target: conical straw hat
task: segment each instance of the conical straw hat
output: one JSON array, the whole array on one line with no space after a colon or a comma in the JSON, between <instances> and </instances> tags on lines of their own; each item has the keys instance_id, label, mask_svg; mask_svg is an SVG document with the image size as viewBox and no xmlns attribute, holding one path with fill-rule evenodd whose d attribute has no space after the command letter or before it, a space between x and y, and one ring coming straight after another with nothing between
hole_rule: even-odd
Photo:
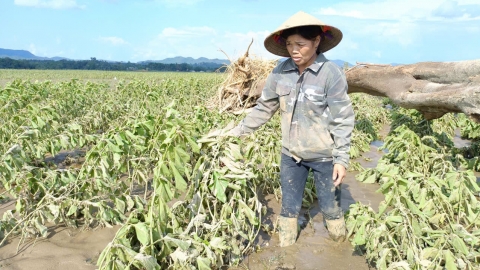
<instances>
[{"instance_id":1,"label":"conical straw hat","mask_svg":"<svg viewBox=\"0 0 480 270\"><path fill-rule=\"evenodd\" d=\"M337 28L326 24L321 21L313 16L306 13L302 11L300 11L288 19L279 27L271 34L265 39L264 44L265 48L270 52L276 55L286 57L290 57L290 56L286 47L284 39L280 37L281 32L284 30L301 26L306 26L310 25L319 26L325 34L325 38L322 39L319 46L321 52L325 52L331 49L337 45L342 39L343 35L341 31Z\"/></svg>"}]
</instances>

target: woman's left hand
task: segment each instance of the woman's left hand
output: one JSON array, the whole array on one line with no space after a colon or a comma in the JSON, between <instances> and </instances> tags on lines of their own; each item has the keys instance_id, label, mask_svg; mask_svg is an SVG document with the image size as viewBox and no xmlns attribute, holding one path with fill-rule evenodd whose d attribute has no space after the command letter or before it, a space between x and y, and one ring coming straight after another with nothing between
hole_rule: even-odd
<instances>
[{"instance_id":1,"label":"woman's left hand","mask_svg":"<svg viewBox=\"0 0 480 270\"><path fill-rule=\"evenodd\" d=\"M346 175L346 169L343 165L339 164L334 164L333 173L332 177L334 182L334 186L336 187L340 185L343 181Z\"/></svg>"}]
</instances>

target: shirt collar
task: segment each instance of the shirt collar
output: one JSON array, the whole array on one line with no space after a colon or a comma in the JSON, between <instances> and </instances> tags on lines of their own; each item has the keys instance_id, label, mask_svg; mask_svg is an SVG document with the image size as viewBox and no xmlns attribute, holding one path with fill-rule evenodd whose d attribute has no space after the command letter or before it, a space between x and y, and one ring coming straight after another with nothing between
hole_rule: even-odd
<instances>
[{"instance_id":1,"label":"shirt collar","mask_svg":"<svg viewBox=\"0 0 480 270\"><path fill-rule=\"evenodd\" d=\"M321 67L327 60L323 53L320 53L316 58L313 64L312 64L308 67L305 69L309 69L314 72L318 72ZM283 71L293 71L297 69L297 67L293 60L290 58L284 61L286 61Z\"/></svg>"}]
</instances>

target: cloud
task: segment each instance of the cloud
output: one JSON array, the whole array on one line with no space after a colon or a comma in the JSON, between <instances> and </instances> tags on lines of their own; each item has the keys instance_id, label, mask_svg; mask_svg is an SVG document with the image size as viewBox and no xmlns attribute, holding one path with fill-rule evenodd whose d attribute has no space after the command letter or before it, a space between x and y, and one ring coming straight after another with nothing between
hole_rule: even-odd
<instances>
[{"instance_id":1,"label":"cloud","mask_svg":"<svg viewBox=\"0 0 480 270\"><path fill-rule=\"evenodd\" d=\"M183 39L192 38L196 38L204 36L216 35L216 31L213 28L209 27L192 27L176 28L168 27L167 29L166 27L158 37L159 38Z\"/></svg>"},{"instance_id":2,"label":"cloud","mask_svg":"<svg viewBox=\"0 0 480 270\"><path fill-rule=\"evenodd\" d=\"M260 31L256 32L250 31L245 33L239 32L226 32L221 39L217 40L215 44L229 55L229 57L234 59L239 57L245 53L247 49L249 44L253 41L252 45L249 51L249 54L264 58L280 58L277 56L273 55L267 51L264 47L263 43L265 39L271 32L265 31Z\"/></svg>"},{"instance_id":3,"label":"cloud","mask_svg":"<svg viewBox=\"0 0 480 270\"><path fill-rule=\"evenodd\" d=\"M437 0L424 0L420 1L412 0L401 1L393 0L380 1L376 1L363 3L357 2L340 3L327 7L319 9L315 14L329 16L339 16L360 19L399 21L435 21L448 19L451 20L480 20L480 4L473 1L463 0L458 1L448 0L441 2Z\"/></svg>"},{"instance_id":4,"label":"cloud","mask_svg":"<svg viewBox=\"0 0 480 270\"><path fill-rule=\"evenodd\" d=\"M19 6L23 6L39 8L61 9L84 9L87 7L84 5L80 5L75 1L77 0L46 0L48 1L40 0L14 0L14 4Z\"/></svg>"},{"instance_id":5,"label":"cloud","mask_svg":"<svg viewBox=\"0 0 480 270\"><path fill-rule=\"evenodd\" d=\"M110 37L100 37L99 39L100 41L105 43L109 43L115 46L128 44L128 42L127 42L121 38L112 36Z\"/></svg>"},{"instance_id":6,"label":"cloud","mask_svg":"<svg viewBox=\"0 0 480 270\"><path fill-rule=\"evenodd\" d=\"M133 60L156 60L168 57L183 56L200 57L199 52L199 46L205 46L209 40L218 35L217 33L213 28L205 26L200 26L198 27L185 27L177 28L169 27L165 28L155 37L146 44L134 49L135 51L133 58Z\"/></svg>"},{"instance_id":7,"label":"cloud","mask_svg":"<svg viewBox=\"0 0 480 270\"><path fill-rule=\"evenodd\" d=\"M457 1L448 0L444 2L433 11L431 15L438 17L450 19L465 19L480 18L480 5L468 4L463 5L459 5Z\"/></svg>"},{"instance_id":8,"label":"cloud","mask_svg":"<svg viewBox=\"0 0 480 270\"><path fill-rule=\"evenodd\" d=\"M29 46L29 50L32 54L36 55L37 51L37 49L35 45L36 44L31 43Z\"/></svg>"},{"instance_id":9,"label":"cloud","mask_svg":"<svg viewBox=\"0 0 480 270\"><path fill-rule=\"evenodd\" d=\"M204 26L199 27L189 27L175 28L169 27L164 29L154 38L146 44L135 48L135 53L131 60L135 61L148 60L156 60L170 57L181 56L199 58L197 57L220 58L227 58L220 50L224 51L232 60L244 54L253 37L254 41L250 50L251 55L264 56L270 56L263 47L263 40L268 35L268 31L252 32L220 32L210 27Z\"/></svg>"},{"instance_id":10,"label":"cloud","mask_svg":"<svg viewBox=\"0 0 480 270\"><path fill-rule=\"evenodd\" d=\"M200 2L205 1L203 0L156 0L154 1L169 7L177 8L180 7L191 6L195 5Z\"/></svg>"},{"instance_id":11,"label":"cloud","mask_svg":"<svg viewBox=\"0 0 480 270\"><path fill-rule=\"evenodd\" d=\"M326 55L332 59L341 59L353 61L374 61L382 63L401 62L400 58L411 59L424 59L435 54L445 54L443 46L444 38L447 34L453 38L460 38L467 32L478 35L480 16L480 3L476 0L407 0L403 1L389 0L382 1L374 0L373 1L340 3L335 4L318 9L315 15L327 22L340 28L344 34L344 39L339 46ZM405 57L399 56L401 52Z\"/></svg>"}]
</instances>

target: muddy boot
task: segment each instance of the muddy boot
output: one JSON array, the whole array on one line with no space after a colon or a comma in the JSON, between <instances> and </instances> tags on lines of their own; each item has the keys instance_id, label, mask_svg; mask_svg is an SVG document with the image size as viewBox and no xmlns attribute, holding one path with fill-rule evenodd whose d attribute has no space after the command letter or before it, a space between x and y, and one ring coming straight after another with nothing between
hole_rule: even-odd
<instances>
[{"instance_id":1,"label":"muddy boot","mask_svg":"<svg viewBox=\"0 0 480 270\"><path fill-rule=\"evenodd\" d=\"M280 216L278 219L278 223L279 237L280 247L284 247L289 246L294 244L296 240L298 231L297 218L289 218Z\"/></svg>"},{"instance_id":2,"label":"muddy boot","mask_svg":"<svg viewBox=\"0 0 480 270\"><path fill-rule=\"evenodd\" d=\"M325 220L326 226L328 230L330 238L335 241L338 242L342 242L345 240L346 236L346 229L344 217L341 217L341 218L333 220Z\"/></svg>"}]
</instances>

